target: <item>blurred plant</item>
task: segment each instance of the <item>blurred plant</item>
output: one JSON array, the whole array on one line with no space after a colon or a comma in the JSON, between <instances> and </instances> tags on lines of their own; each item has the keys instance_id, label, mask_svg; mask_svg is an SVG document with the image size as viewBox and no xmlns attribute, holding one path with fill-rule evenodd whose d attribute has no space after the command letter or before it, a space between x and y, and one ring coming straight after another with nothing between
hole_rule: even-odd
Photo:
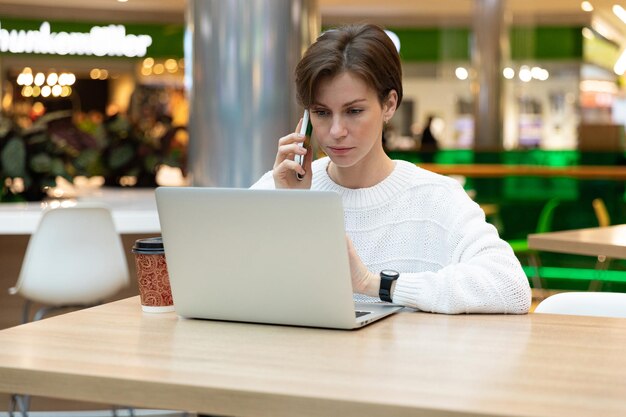
<instances>
[{"instance_id":1,"label":"blurred plant","mask_svg":"<svg viewBox=\"0 0 626 417\"><path fill-rule=\"evenodd\" d=\"M105 184L112 185L156 186L156 174L159 167L163 165L185 169L185 158L186 128L181 126L172 126L171 118L162 117L150 126L146 126L131 123L127 117L118 114L105 121L102 134L106 137L107 145L102 154L102 161L105 168ZM134 178L134 184L124 183L124 178Z\"/></svg>"},{"instance_id":2,"label":"blurred plant","mask_svg":"<svg viewBox=\"0 0 626 417\"><path fill-rule=\"evenodd\" d=\"M21 127L10 119L0 115L0 176L1 186L0 201L36 201L45 197L47 188L56 186L56 177L60 176L71 182L75 176L104 176L106 185L156 186L156 173L161 164L181 168L185 173L185 146L187 139L186 127L173 127L170 118L163 116L149 125L132 123L124 116L118 115L97 123L85 123L84 119L78 118L69 111L45 114L29 127Z\"/></svg>"},{"instance_id":3,"label":"blurred plant","mask_svg":"<svg viewBox=\"0 0 626 417\"><path fill-rule=\"evenodd\" d=\"M6 117L0 116L0 177L1 183L0 201L32 201L39 200L44 197L47 188L55 186L55 177L60 176L71 181L75 173L72 160L80 151L49 127L72 115L65 112L56 112L42 117L29 127L23 129Z\"/></svg>"}]
</instances>

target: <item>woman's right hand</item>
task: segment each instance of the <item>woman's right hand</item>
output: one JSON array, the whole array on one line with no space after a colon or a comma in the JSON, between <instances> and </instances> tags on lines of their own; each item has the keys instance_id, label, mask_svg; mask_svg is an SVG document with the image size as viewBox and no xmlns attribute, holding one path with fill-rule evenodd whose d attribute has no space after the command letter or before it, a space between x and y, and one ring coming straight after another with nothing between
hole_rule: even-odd
<instances>
[{"instance_id":1,"label":"woman's right hand","mask_svg":"<svg viewBox=\"0 0 626 417\"><path fill-rule=\"evenodd\" d=\"M302 122L302 118L297 126L296 131L279 139L277 155L273 169L273 176L276 189L282 188L297 189L310 189L312 177L311 171L312 151L301 146L305 140L305 136L301 136L296 132L299 132ZM300 155L304 155L304 167L301 167L294 159L296 154ZM298 180L296 176L298 172L304 179Z\"/></svg>"}]
</instances>

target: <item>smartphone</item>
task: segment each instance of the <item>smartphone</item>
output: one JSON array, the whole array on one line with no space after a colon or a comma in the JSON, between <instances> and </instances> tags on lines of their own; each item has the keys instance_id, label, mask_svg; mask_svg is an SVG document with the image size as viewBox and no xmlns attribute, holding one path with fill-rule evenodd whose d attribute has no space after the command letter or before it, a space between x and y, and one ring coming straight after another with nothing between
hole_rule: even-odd
<instances>
[{"instance_id":1,"label":"smartphone","mask_svg":"<svg viewBox=\"0 0 626 417\"><path fill-rule=\"evenodd\" d=\"M312 133L312 125L310 119L309 110L305 109L302 120L302 124L299 132L301 135L305 135L305 140L300 146L307 148L309 148L310 141ZM305 155L295 155L295 161L300 164L301 167L304 167ZM297 179L301 181L304 177L298 173L296 173Z\"/></svg>"}]
</instances>

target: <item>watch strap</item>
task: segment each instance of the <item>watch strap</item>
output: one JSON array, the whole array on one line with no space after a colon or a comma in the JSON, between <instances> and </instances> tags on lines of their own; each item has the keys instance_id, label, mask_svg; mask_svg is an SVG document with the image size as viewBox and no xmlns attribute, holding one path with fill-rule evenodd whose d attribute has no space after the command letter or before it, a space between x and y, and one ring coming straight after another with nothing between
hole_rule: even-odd
<instances>
[{"instance_id":1,"label":"watch strap","mask_svg":"<svg viewBox=\"0 0 626 417\"><path fill-rule=\"evenodd\" d=\"M392 270L384 270L380 272L380 279L381 277L379 292L379 298L383 301L388 302L392 302L391 295L391 289L393 282L399 278L399 272Z\"/></svg>"}]
</instances>

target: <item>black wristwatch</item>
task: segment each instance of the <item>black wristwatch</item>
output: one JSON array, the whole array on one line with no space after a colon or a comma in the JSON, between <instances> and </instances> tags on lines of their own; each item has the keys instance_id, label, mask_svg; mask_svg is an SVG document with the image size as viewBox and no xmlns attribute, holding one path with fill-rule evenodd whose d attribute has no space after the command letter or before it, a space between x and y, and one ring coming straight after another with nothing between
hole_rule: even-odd
<instances>
[{"instance_id":1,"label":"black wristwatch","mask_svg":"<svg viewBox=\"0 0 626 417\"><path fill-rule=\"evenodd\" d=\"M380 273L381 282L380 283L379 296L382 301L388 302L392 302L391 295L391 289L392 283L398 279L400 275L398 271L392 270L382 270Z\"/></svg>"}]
</instances>

